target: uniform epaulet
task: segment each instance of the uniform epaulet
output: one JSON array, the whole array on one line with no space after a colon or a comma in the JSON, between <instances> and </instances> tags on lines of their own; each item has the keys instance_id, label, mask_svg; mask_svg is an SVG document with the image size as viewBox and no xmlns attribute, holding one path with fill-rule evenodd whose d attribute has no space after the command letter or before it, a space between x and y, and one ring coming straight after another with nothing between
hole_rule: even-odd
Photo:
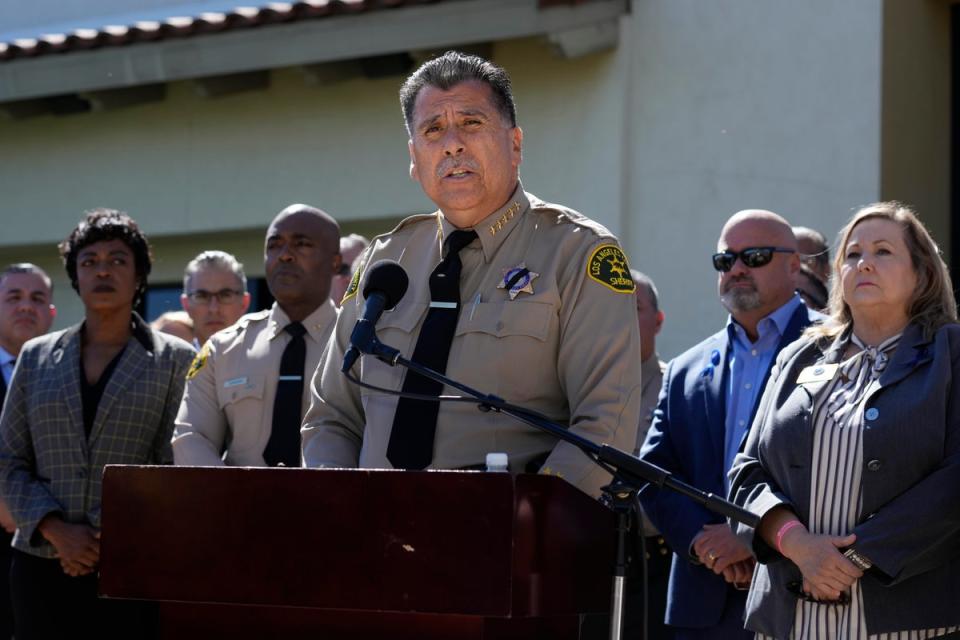
<instances>
[{"instance_id":1,"label":"uniform epaulet","mask_svg":"<svg viewBox=\"0 0 960 640\"><path fill-rule=\"evenodd\" d=\"M410 225L418 222L427 221L431 221L435 223L437 216L436 212L425 214L416 214L408 217L399 222L398 225L389 232L381 235L374 238L371 244L378 238L387 235L393 234Z\"/></svg>"},{"instance_id":2,"label":"uniform epaulet","mask_svg":"<svg viewBox=\"0 0 960 640\"><path fill-rule=\"evenodd\" d=\"M418 214L410 216L404 219L394 228L389 232L377 235L371 240L369 245L358 257L355 263L356 267L350 282L340 302L341 308L357 293L365 271L369 257L376 247L378 240L388 237L407 227L419 222L432 221L435 225L437 218L437 214L435 212L427 214Z\"/></svg>"},{"instance_id":3,"label":"uniform epaulet","mask_svg":"<svg viewBox=\"0 0 960 640\"><path fill-rule=\"evenodd\" d=\"M537 213L550 215L551 214L556 215L561 221L571 223L588 230L592 231L598 238L615 238L615 236L603 225L583 215L577 211L563 205L543 201L535 197L530 197L530 210Z\"/></svg>"},{"instance_id":4,"label":"uniform epaulet","mask_svg":"<svg viewBox=\"0 0 960 640\"><path fill-rule=\"evenodd\" d=\"M244 330L249 324L267 319L270 315L271 310L268 308L263 310L246 314L239 319L234 325L223 331L229 331L233 330L238 332Z\"/></svg>"}]
</instances>

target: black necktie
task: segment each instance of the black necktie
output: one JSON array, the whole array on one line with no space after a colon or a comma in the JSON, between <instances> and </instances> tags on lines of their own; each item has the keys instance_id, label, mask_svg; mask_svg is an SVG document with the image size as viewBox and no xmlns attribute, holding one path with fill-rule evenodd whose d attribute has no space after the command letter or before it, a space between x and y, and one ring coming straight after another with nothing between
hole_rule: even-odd
<instances>
[{"instance_id":1,"label":"black necktie","mask_svg":"<svg viewBox=\"0 0 960 640\"><path fill-rule=\"evenodd\" d=\"M412 360L440 373L445 373L451 343L454 336L460 309L459 285L462 266L459 252L477 237L476 231L456 230L446 240L447 254L430 275L431 306L420 331ZM387 451L387 458L396 469L425 469L432 460L435 431L439 406L439 402L399 398ZM403 392L435 396L439 396L442 390L441 384L408 370L402 388Z\"/></svg>"},{"instance_id":2,"label":"black necktie","mask_svg":"<svg viewBox=\"0 0 960 640\"><path fill-rule=\"evenodd\" d=\"M302 401L304 368L306 355L306 346L304 338L306 330L300 322L292 322L283 329L292 336L282 355L275 399L273 409L273 417L271 434L263 455L268 466L276 466L281 463L289 467L300 467L301 442L300 431L302 419Z\"/></svg>"}]
</instances>

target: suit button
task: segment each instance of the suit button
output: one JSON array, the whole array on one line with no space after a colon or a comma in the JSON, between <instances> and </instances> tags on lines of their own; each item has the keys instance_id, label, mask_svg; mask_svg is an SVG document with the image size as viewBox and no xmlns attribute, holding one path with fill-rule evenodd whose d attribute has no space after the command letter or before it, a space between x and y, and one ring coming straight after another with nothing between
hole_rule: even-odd
<instances>
[{"instance_id":1,"label":"suit button","mask_svg":"<svg viewBox=\"0 0 960 640\"><path fill-rule=\"evenodd\" d=\"M879 410L874 407L870 407L865 413L865 419L872 421L876 420L879 416Z\"/></svg>"},{"instance_id":2,"label":"suit button","mask_svg":"<svg viewBox=\"0 0 960 640\"><path fill-rule=\"evenodd\" d=\"M881 462L876 459L871 459L867 464L867 469L874 472L879 471L881 467Z\"/></svg>"}]
</instances>

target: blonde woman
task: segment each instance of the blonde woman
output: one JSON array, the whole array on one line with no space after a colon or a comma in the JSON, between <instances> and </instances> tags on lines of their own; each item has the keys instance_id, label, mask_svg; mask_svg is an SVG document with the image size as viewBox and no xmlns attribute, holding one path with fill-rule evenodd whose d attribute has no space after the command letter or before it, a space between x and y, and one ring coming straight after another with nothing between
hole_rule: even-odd
<instances>
[{"instance_id":1,"label":"blonde woman","mask_svg":"<svg viewBox=\"0 0 960 640\"><path fill-rule=\"evenodd\" d=\"M960 623L960 425L960 335L951 281L936 245L910 208L892 202L870 205L858 211L840 233L828 319L781 353L767 386L744 452L731 470L731 499L762 517L757 530L741 526L737 533L752 545L759 561L746 607L746 626L760 637L842 639L957 637Z\"/></svg>"}]
</instances>

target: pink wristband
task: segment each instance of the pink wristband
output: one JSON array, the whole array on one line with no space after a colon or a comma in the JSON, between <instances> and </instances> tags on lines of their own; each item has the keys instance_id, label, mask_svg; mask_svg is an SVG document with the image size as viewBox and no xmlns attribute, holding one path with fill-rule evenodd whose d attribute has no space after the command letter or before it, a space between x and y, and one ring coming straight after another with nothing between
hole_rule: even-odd
<instances>
[{"instance_id":1,"label":"pink wristband","mask_svg":"<svg viewBox=\"0 0 960 640\"><path fill-rule=\"evenodd\" d=\"M776 535L776 547L778 552L783 555L783 551L781 546L784 535L796 526L802 526L802 523L798 520L790 520L781 526Z\"/></svg>"}]
</instances>

